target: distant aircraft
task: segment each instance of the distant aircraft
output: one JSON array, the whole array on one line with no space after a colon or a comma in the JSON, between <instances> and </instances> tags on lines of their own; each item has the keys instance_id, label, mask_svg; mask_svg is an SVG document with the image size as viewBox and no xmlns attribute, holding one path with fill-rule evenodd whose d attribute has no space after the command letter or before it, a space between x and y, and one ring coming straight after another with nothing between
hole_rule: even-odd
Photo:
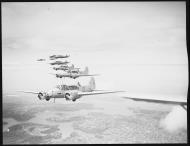
<instances>
[{"instance_id":1,"label":"distant aircraft","mask_svg":"<svg viewBox=\"0 0 190 146\"><path fill-rule=\"evenodd\" d=\"M57 55L53 55L49 56L49 58L52 58L56 56Z\"/></svg>"},{"instance_id":2,"label":"distant aircraft","mask_svg":"<svg viewBox=\"0 0 190 146\"><path fill-rule=\"evenodd\" d=\"M49 73L55 75L56 75L57 78L60 78L67 77L75 79L79 77L86 76L96 76L99 74L88 74L88 67L86 67L84 71L78 72L73 72L62 74L57 74Z\"/></svg>"},{"instance_id":3,"label":"distant aircraft","mask_svg":"<svg viewBox=\"0 0 190 146\"><path fill-rule=\"evenodd\" d=\"M36 61L45 61L45 59L39 59Z\"/></svg>"},{"instance_id":4,"label":"distant aircraft","mask_svg":"<svg viewBox=\"0 0 190 146\"><path fill-rule=\"evenodd\" d=\"M82 86L78 84L77 86L72 86L62 85L61 89L57 89L51 90L48 92L38 92L22 91L20 92L28 93L37 94L39 99L48 101L52 98L54 99L54 103L56 98L65 98L66 100L75 101L83 96L91 95L104 94L112 93L125 92L123 91L111 91L99 90L95 90L95 82L93 78L92 78L88 86Z\"/></svg>"},{"instance_id":5,"label":"distant aircraft","mask_svg":"<svg viewBox=\"0 0 190 146\"><path fill-rule=\"evenodd\" d=\"M65 68L69 67L67 64L64 64L62 65L59 66Z\"/></svg>"},{"instance_id":6,"label":"distant aircraft","mask_svg":"<svg viewBox=\"0 0 190 146\"><path fill-rule=\"evenodd\" d=\"M64 61L56 61L49 64L54 65L55 65L68 64L70 62L66 61L62 62Z\"/></svg>"},{"instance_id":7,"label":"distant aircraft","mask_svg":"<svg viewBox=\"0 0 190 146\"><path fill-rule=\"evenodd\" d=\"M152 102L157 103L170 104L174 104L181 105L186 111L187 109L187 100L178 98L169 98L171 99L167 98L155 98L141 97L130 97L124 96L126 97L122 97L124 98L133 100L138 101Z\"/></svg>"},{"instance_id":8,"label":"distant aircraft","mask_svg":"<svg viewBox=\"0 0 190 146\"><path fill-rule=\"evenodd\" d=\"M73 64L70 66L66 65L62 65L59 67L53 67L54 70L61 70L68 71L68 72L72 70L79 70L81 68L75 68Z\"/></svg>"},{"instance_id":9,"label":"distant aircraft","mask_svg":"<svg viewBox=\"0 0 190 146\"><path fill-rule=\"evenodd\" d=\"M53 67L53 69L57 71L58 70L68 71L70 69L67 67Z\"/></svg>"},{"instance_id":10,"label":"distant aircraft","mask_svg":"<svg viewBox=\"0 0 190 146\"><path fill-rule=\"evenodd\" d=\"M69 55L52 55L51 57L50 55L50 60L54 60L60 58L67 58L71 56Z\"/></svg>"},{"instance_id":11,"label":"distant aircraft","mask_svg":"<svg viewBox=\"0 0 190 146\"><path fill-rule=\"evenodd\" d=\"M56 75L57 78L63 78L68 77L74 79L79 78L77 77L91 76L96 76L99 74L91 74L93 75L89 74L85 74L71 73L68 73L64 74L54 74L52 75ZM51 74L52 74L52 73L51 72Z\"/></svg>"}]
</instances>

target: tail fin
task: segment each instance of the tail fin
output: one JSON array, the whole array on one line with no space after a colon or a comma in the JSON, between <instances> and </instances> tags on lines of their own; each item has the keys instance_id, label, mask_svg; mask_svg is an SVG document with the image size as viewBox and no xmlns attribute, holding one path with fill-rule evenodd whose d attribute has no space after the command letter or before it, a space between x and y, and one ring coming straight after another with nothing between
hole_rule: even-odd
<instances>
[{"instance_id":1,"label":"tail fin","mask_svg":"<svg viewBox=\"0 0 190 146\"><path fill-rule=\"evenodd\" d=\"M86 92L90 92L94 90L95 90L95 81L93 77L92 76L91 80L90 80L88 85L84 86L83 86L78 82L77 86L78 86L79 91Z\"/></svg>"},{"instance_id":2,"label":"tail fin","mask_svg":"<svg viewBox=\"0 0 190 146\"><path fill-rule=\"evenodd\" d=\"M92 76L91 79L89 83L89 85L92 91L93 90L96 88L95 81L95 80Z\"/></svg>"},{"instance_id":3,"label":"tail fin","mask_svg":"<svg viewBox=\"0 0 190 146\"><path fill-rule=\"evenodd\" d=\"M74 69L74 65L72 64L70 68L73 69Z\"/></svg>"},{"instance_id":4,"label":"tail fin","mask_svg":"<svg viewBox=\"0 0 190 146\"><path fill-rule=\"evenodd\" d=\"M82 85L78 82L77 85L79 87Z\"/></svg>"},{"instance_id":5,"label":"tail fin","mask_svg":"<svg viewBox=\"0 0 190 146\"><path fill-rule=\"evenodd\" d=\"M85 67L85 71L84 69L83 74L87 75L89 72L88 67Z\"/></svg>"},{"instance_id":6,"label":"tail fin","mask_svg":"<svg viewBox=\"0 0 190 146\"><path fill-rule=\"evenodd\" d=\"M77 86L80 92L81 91L82 91L83 88L79 82L78 81Z\"/></svg>"}]
</instances>

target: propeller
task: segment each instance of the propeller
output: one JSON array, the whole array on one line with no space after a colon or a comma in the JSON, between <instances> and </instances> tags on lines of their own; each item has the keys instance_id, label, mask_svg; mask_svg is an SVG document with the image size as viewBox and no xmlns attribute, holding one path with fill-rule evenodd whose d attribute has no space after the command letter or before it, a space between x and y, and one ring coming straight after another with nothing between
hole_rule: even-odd
<instances>
[{"instance_id":1,"label":"propeller","mask_svg":"<svg viewBox=\"0 0 190 146\"><path fill-rule=\"evenodd\" d=\"M38 95L38 97L41 101L43 96L44 96L43 93L39 92Z\"/></svg>"},{"instance_id":2,"label":"propeller","mask_svg":"<svg viewBox=\"0 0 190 146\"><path fill-rule=\"evenodd\" d=\"M66 100L70 100L70 95L71 94L67 93L65 95Z\"/></svg>"}]
</instances>

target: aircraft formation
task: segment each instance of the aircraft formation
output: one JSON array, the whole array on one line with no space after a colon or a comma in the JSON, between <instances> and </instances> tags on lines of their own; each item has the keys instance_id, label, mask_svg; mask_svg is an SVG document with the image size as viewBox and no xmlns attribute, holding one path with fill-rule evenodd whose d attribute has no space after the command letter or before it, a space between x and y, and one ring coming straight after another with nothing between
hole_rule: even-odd
<instances>
[{"instance_id":1,"label":"aircraft formation","mask_svg":"<svg viewBox=\"0 0 190 146\"><path fill-rule=\"evenodd\" d=\"M91 76L91 79L90 80L88 85L86 85L82 86L79 82L75 85L67 85L65 84L57 85L56 88L51 90L47 92L39 92L23 91L21 92L28 93L37 94L37 96L40 100L44 100L49 101L51 98L54 99L54 103L56 98L64 98L68 101L75 101L83 96L91 95L104 94L113 93L122 92L124 91L114 91L98 90L94 89L96 88L95 84L95 80L92 76L97 76L100 74L89 74L89 70L86 66L84 70L80 70L80 68L79 67L75 67L73 64L69 66L68 64L70 63L70 62L66 60L64 61L56 60L59 59L63 59L68 58L71 56L69 55L51 55L50 57L49 55L49 60L54 61L54 62L49 63L52 67L53 70L57 71L59 70L64 72L62 73L48 73L54 75L55 75L56 78L66 78L75 79L81 77L86 77ZM46 59L39 59L36 61L46 61Z\"/></svg>"},{"instance_id":2,"label":"aircraft formation","mask_svg":"<svg viewBox=\"0 0 190 146\"><path fill-rule=\"evenodd\" d=\"M83 96L91 95L104 94L121 92L125 92L123 91L114 91L96 90L95 87L95 81L93 77L91 77L91 79L88 85L84 86L82 86L79 82L75 85L70 85L70 86L65 84L59 85L56 86L56 89L51 90L47 92L39 92L23 91L21 92L36 94L40 100L44 99L48 101L52 98L54 99L54 103L56 98L65 98L66 100L75 101ZM85 71L81 71L80 68L76 67L72 64L73 65L68 65L70 62L66 60L64 61L57 61L57 59L61 59L68 58L71 56L69 55L51 55L50 57L49 55L49 60L53 60L54 62L49 63L52 67L53 65L53 70L58 71L58 70L63 71L65 72L63 73L49 73L51 74L58 78L68 78L75 79L81 77L93 76L97 76L99 74L89 74L89 71L87 66L84 70ZM187 110L187 99L183 99L177 98L178 99L171 98L173 99L161 98L156 98L140 97L136 97L124 96L123 98L131 99L137 101L141 101L159 103L172 104L176 104L180 105L185 109ZM46 61L46 59L39 59L36 61Z\"/></svg>"}]
</instances>

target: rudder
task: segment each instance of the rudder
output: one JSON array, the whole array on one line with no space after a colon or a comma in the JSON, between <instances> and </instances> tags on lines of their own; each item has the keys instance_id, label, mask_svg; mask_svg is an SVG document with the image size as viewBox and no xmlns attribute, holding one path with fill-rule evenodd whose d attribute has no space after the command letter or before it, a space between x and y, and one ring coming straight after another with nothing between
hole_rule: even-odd
<instances>
[{"instance_id":1,"label":"rudder","mask_svg":"<svg viewBox=\"0 0 190 146\"><path fill-rule=\"evenodd\" d=\"M95 81L95 80L92 76L91 79L89 83L89 85L92 91L93 90L96 88Z\"/></svg>"},{"instance_id":2,"label":"rudder","mask_svg":"<svg viewBox=\"0 0 190 146\"><path fill-rule=\"evenodd\" d=\"M85 67L85 71L84 69L83 74L86 74L86 76L89 72L88 67Z\"/></svg>"}]
</instances>

